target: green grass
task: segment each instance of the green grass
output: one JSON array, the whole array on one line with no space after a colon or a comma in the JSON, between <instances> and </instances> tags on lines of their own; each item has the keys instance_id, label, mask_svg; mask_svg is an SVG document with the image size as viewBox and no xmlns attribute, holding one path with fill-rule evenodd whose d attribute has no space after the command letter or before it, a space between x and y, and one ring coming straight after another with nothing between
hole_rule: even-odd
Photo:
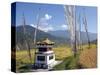
<instances>
[{"instance_id":1,"label":"green grass","mask_svg":"<svg viewBox=\"0 0 100 75\"><path fill-rule=\"evenodd\" d=\"M95 68L96 64L96 52L97 46L94 44L92 44L90 49L88 49L88 45L84 45L83 48L83 50L78 51L78 55L77 53L76 57L74 57L72 52L70 48L70 47L64 45L58 46L53 48L54 52L55 52L56 60L62 60L63 62L62 63L55 66L54 69L55 70L60 70L75 69L86 68L91 67L92 69L93 65ZM16 68L17 72L23 72L27 71L27 73L30 69L30 65L33 63L34 63L34 51L35 53L34 49L31 50L32 60L33 60L32 63L31 63L29 59L28 52L25 50L21 50L16 52ZM90 61L87 62L84 62L85 59ZM89 52L88 56L86 56L88 52ZM93 57L94 60L92 60Z\"/></svg>"},{"instance_id":2,"label":"green grass","mask_svg":"<svg viewBox=\"0 0 100 75\"><path fill-rule=\"evenodd\" d=\"M31 64L30 60L29 59L28 52L25 50L19 50L21 51L17 51L16 54L16 70L19 71L28 71L29 70L27 66L24 65L28 65ZM68 46L60 45L62 46L59 46L55 48L53 48L53 50L55 54L56 57L54 58L57 60L64 60L66 58L70 56L72 56L72 52ZM35 53L34 49L31 50L32 60L33 60L32 63L34 63L34 51Z\"/></svg>"},{"instance_id":3,"label":"green grass","mask_svg":"<svg viewBox=\"0 0 100 75\"><path fill-rule=\"evenodd\" d=\"M75 58L73 55L68 57L64 59L62 63L59 64L54 67L54 70L62 70L75 69L88 68L95 68L97 65L97 56L96 58L97 54L96 56L97 51L95 50L97 50L97 46L94 44L92 44L90 48L91 49L88 49L88 45L84 45L83 48L83 50L79 50Z\"/></svg>"},{"instance_id":4,"label":"green grass","mask_svg":"<svg viewBox=\"0 0 100 75\"><path fill-rule=\"evenodd\" d=\"M70 48L66 46L59 46L55 48L53 48L53 49L55 53L56 59L57 60L63 60L67 57L72 56L72 52Z\"/></svg>"},{"instance_id":5,"label":"green grass","mask_svg":"<svg viewBox=\"0 0 100 75\"><path fill-rule=\"evenodd\" d=\"M32 63L29 58L28 53L26 50L21 50L16 52L16 69L18 72L21 71L28 71L29 69L29 67L25 65L30 65L34 63L34 52L35 52L33 48L31 51L32 61L33 59Z\"/></svg>"},{"instance_id":6,"label":"green grass","mask_svg":"<svg viewBox=\"0 0 100 75\"><path fill-rule=\"evenodd\" d=\"M72 56L65 58L62 63L59 64L54 67L54 70L63 70L74 69L82 67L80 66L79 66L77 61L79 56L77 55L76 57Z\"/></svg>"}]
</instances>

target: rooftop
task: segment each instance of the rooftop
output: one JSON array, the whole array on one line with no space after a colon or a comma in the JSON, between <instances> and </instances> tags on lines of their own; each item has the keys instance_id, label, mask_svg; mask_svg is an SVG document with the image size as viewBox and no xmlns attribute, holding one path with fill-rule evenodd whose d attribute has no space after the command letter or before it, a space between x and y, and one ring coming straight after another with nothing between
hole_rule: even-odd
<instances>
[{"instance_id":1,"label":"rooftop","mask_svg":"<svg viewBox=\"0 0 100 75\"><path fill-rule=\"evenodd\" d=\"M39 44L54 44L54 42L50 41L47 37L46 39L40 42L37 42L37 46Z\"/></svg>"}]
</instances>

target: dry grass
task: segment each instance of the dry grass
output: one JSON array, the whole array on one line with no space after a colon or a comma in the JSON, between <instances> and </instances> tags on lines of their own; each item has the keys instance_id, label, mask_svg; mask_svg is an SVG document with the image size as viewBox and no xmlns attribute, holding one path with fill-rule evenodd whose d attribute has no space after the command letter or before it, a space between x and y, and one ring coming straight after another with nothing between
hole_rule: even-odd
<instances>
[{"instance_id":1,"label":"dry grass","mask_svg":"<svg viewBox=\"0 0 100 75\"><path fill-rule=\"evenodd\" d=\"M20 61L24 63L30 63L29 56L28 55L28 51L17 51L16 54L16 61ZM33 59L34 61L34 50L31 50L32 61Z\"/></svg>"},{"instance_id":2,"label":"dry grass","mask_svg":"<svg viewBox=\"0 0 100 75\"><path fill-rule=\"evenodd\" d=\"M88 49L88 45L85 45L83 46L83 50L79 50L77 56L75 57L74 56L71 56L69 55L70 53L67 54L66 52L67 56L69 55L70 56L64 59L64 61L62 63L54 67L54 70L67 70L67 69L69 70L70 69L96 68L97 67L97 48L96 45L93 44L91 44L91 48L90 49ZM58 57L62 55L58 55ZM70 51L70 49L68 49ZM63 56L63 53L62 56ZM72 53L71 54L72 55ZM61 53L62 53L62 52Z\"/></svg>"},{"instance_id":3,"label":"dry grass","mask_svg":"<svg viewBox=\"0 0 100 75\"><path fill-rule=\"evenodd\" d=\"M57 60L63 60L67 57L72 56L72 52L71 49L66 46L60 46L58 47L53 49L55 53L56 59Z\"/></svg>"},{"instance_id":4,"label":"dry grass","mask_svg":"<svg viewBox=\"0 0 100 75\"><path fill-rule=\"evenodd\" d=\"M26 50L17 51L16 54L16 69L18 72L21 67L26 65L34 63L34 49L32 49L31 52L32 59L32 63L31 62L29 58L28 53Z\"/></svg>"},{"instance_id":5,"label":"dry grass","mask_svg":"<svg viewBox=\"0 0 100 75\"><path fill-rule=\"evenodd\" d=\"M81 53L79 59L79 63L85 68L96 68L97 66L97 50L96 45L92 45L90 49L89 49L85 46L83 51Z\"/></svg>"},{"instance_id":6,"label":"dry grass","mask_svg":"<svg viewBox=\"0 0 100 75\"><path fill-rule=\"evenodd\" d=\"M25 50L19 50L21 51L17 51L16 54L16 69L19 70L19 68L27 64L31 64L30 60L29 59L28 52ZM67 57L71 56L72 54L72 53L69 47L65 46L58 46L60 47L53 48L54 52L56 57L55 56L56 60L63 60ZM31 51L32 59L32 63L34 63L34 52L35 52L33 48Z\"/></svg>"},{"instance_id":7,"label":"dry grass","mask_svg":"<svg viewBox=\"0 0 100 75\"><path fill-rule=\"evenodd\" d=\"M97 66L97 48L96 48L96 45L91 45L91 48L90 49L88 49L88 46L86 45L83 46L83 50L81 51L81 54L79 54L79 64L82 65L82 68L95 68ZM52 49L54 50L56 57L56 60L65 60L66 59L66 62L64 62L66 66L66 63L68 63L69 64L68 62L69 62L69 60L72 60L70 61L70 65L68 65L69 67L66 67L67 68L69 69L69 68L73 68L73 64L75 64L74 59L72 58L73 54L70 48L66 46L58 46L58 47ZM16 52L16 68L18 72L20 70L19 68L27 64L30 64L30 60L29 60L28 52L26 50L21 50ZM34 49L31 50L31 55L32 55L32 63L34 63ZM66 59L67 57L68 59ZM72 66L70 67L70 65ZM74 67L75 69L76 67ZM76 59L75 59L76 60ZM64 66L65 67L65 66ZM60 68L61 68L61 67ZM65 68L64 69L65 69Z\"/></svg>"}]
</instances>

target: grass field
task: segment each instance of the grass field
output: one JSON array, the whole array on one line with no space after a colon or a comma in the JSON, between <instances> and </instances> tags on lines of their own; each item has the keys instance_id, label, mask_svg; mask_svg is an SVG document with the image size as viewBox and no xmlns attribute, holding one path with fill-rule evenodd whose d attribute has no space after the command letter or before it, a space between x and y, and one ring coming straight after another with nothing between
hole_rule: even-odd
<instances>
[{"instance_id":1,"label":"grass field","mask_svg":"<svg viewBox=\"0 0 100 75\"><path fill-rule=\"evenodd\" d=\"M65 58L63 62L62 63L55 66L54 69L55 70L61 70L74 69L78 69L91 68L96 68L97 66L97 46L94 44L93 43L89 49L88 46L89 45L84 45L82 50L78 51L78 53L75 58L73 55Z\"/></svg>"},{"instance_id":2,"label":"grass field","mask_svg":"<svg viewBox=\"0 0 100 75\"><path fill-rule=\"evenodd\" d=\"M86 68L95 68L97 64L97 56L96 58L97 53L97 49L96 45L92 44L90 49L89 50L87 45L85 45L83 46L83 50L79 51L79 54L75 57L77 58L74 57L72 52L70 48L68 46L64 46L54 47L53 49L55 53L56 57L56 60L60 60L64 61L60 64L54 67L54 70L62 70L71 69ZM30 60L29 59L28 52L25 50L19 50L21 51L17 51L16 54L16 70L19 71L23 70L24 67L24 72L26 70L27 72L28 68L23 66L30 64L31 64ZM34 63L34 49L31 50L32 60L33 60L32 63Z\"/></svg>"},{"instance_id":3,"label":"grass field","mask_svg":"<svg viewBox=\"0 0 100 75\"><path fill-rule=\"evenodd\" d=\"M89 49L85 46L84 50L82 51L79 57L79 62L83 67L84 68L96 68L97 66L97 49L96 45L92 45L90 49Z\"/></svg>"},{"instance_id":4,"label":"grass field","mask_svg":"<svg viewBox=\"0 0 100 75\"><path fill-rule=\"evenodd\" d=\"M35 52L33 48L31 51L32 61L33 59L32 63L31 62L29 58L28 53L26 50L21 50L16 52L16 69L18 72L22 70L23 70L23 69L25 70L26 69L27 70L29 69L25 68L25 69L24 68L25 65L28 65L34 63L34 52Z\"/></svg>"}]
</instances>

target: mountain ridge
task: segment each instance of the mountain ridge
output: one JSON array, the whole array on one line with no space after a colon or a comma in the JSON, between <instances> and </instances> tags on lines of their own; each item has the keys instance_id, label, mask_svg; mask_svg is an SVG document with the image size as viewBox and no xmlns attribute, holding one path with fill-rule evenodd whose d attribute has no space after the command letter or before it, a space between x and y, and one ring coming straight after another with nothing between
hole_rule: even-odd
<instances>
[{"instance_id":1,"label":"mountain ridge","mask_svg":"<svg viewBox=\"0 0 100 75\"><path fill-rule=\"evenodd\" d=\"M34 42L33 44L34 36L35 28L29 25L25 25L24 28L25 26L25 31L26 31L24 35L23 25L19 25L21 26L17 26L16 29L16 50L23 50L27 49L26 45L25 44L25 40L26 38L28 43L29 41L30 47L30 48L34 48ZM52 41L55 42L55 45L66 44L67 45L68 44L69 46L70 42L70 36L68 32L69 31L59 31L45 32L41 30L37 30L37 42L40 41L45 40L43 39L48 38ZM96 39L93 38L91 41L95 40L98 38L94 35L90 34L93 36L95 36ZM86 36L84 40L87 41L86 38ZM84 35L86 34L85 32Z\"/></svg>"}]
</instances>

